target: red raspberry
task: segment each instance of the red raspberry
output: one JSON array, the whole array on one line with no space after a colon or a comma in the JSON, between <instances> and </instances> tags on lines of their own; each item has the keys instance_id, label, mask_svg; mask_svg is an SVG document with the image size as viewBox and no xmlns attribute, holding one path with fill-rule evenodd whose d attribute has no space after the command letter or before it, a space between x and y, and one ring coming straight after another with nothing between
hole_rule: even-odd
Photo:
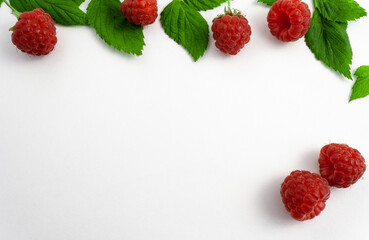
<instances>
[{"instance_id":1,"label":"red raspberry","mask_svg":"<svg viewBox=\"0 0 369 240\"><path fill-rule=\"evenodd\" d=\"M323 178L317 174L306 171L297 171L292 172L289 176L287 176L281 186L281 191L280 191L283 203L284 203L285 207L294 219L301 221L311 219L319 215L321 211L325 208L325 203L328 199L330 195L330 191L329 186L327 180Z\"/></svg>"},{"instance_id":2,"label":"red raspberry","mask_svg":"<svg viewBox=\"0 0 369 240\"><path fill-rule=\"evenodd\" d=\"M137 25L148 25L153 23L156 19L158 15L157 0L126 0L121 4L120 9L121 11L128 20L130 22Z\"/></svg>"},{"instance_id":3,"label":"red raspberry","mask_svg":"<svg viewBox=\"0 0 369 240\"><path fill-rule=\"evenodd\" d=\"M329 184L336 187L341 188L346 188L358 181L362 176L366 169L365 160L358 150L352 148L345 144L337 144L333 143L325 146L321 149L319 160L320 172L321 176L328 180Z\"/></svg>"},{"instance_id":4,"label":"red raspberry","mask_svg":"<svg viewBox=\"0 0 369 240\"><path fill-rule=\"evenodd\" d=\"M17 48L26 53L39 56L49 54L54 48L57 42L55 23L49 14L45 13L42 9L36 9L29 12L25 12L21 14L18 21L12 29L13 30L12 37L12 41Z\"/></svg>"},{"instance_id":5,"label":"red raspberry","mask_svg":"<svg viewBox=\"0 0 369 240\"><path fill-rule=\"evenodd\" d=\"M213 37L216 42L215 43L216 47L221 51L227 54L235 55L250 41L251 29L250 25L248 24L248 20L240 14L233 15L233 14L228 12L224 15L220 15L218 18L214 19L212 27Z\"/></svg>"},{"instance_id":6,"label":"red raspberry","mask_svg":"<svg viewBox=\"0 0 369 240\"><path fill-rule=\"evenodd\" d=\"M309 28L311 20L311 13L309 9L307 4L298 0L279 0L272 5L272 6L267 17L268 24L271 34L276 37L280 40L284 42L296 41L302 37L306 34Z\"/></svg>"}]
</instances>

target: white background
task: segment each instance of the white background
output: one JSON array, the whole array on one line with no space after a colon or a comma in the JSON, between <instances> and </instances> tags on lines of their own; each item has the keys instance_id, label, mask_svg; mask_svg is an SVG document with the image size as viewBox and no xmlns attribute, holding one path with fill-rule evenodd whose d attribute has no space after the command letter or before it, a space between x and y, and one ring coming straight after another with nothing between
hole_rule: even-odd
<instances>
[{"instance_id":1,"label":"white background","mask_svg":"<svg viewBox=\"0 0 369 240\"><path fill-rule=\"evenodd\" d=\"M142 57L130 56L111 49L89 27L67 27L57 26L58 42L56 49L47 57L34 57L23 54L11 44L9 29L17 20L3 3L0 12L0 240L222 240L257 239L364 239L369 237L369 182L366 176L349 189L333 189L326 208L319 217L309 221L298 222L289 217L282 204L279 193L281 181L293 170L302 169L318 172L318 158L320 147L331 142L346 143L360 150L364 157L369 155L369 98L348 103L352 82L339 76L316 61L302 39L294 43L281 43L269 34L266 21L268 9L255 1L236 0L232 5L246 14L252 28L252 41L236 56L225 56L216 49L212 39L204 57L195 64L186 51L165 35L158 20L144 29L146 45ZM369 63L369 17L349 24L349 34L354 52L353 69ZM202 14L209 22L224 9L220 7ZM170 0L159 0L159 12L168 4ZM364 8L369 9L369 1L358 0Z\"/></svg>"}]
</instances>

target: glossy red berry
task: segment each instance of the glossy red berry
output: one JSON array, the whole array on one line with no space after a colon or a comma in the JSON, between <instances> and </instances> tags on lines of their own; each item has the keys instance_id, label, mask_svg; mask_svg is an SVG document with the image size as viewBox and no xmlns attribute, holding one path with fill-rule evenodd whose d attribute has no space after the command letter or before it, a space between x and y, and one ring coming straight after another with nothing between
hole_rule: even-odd
<instances>
[{"instance_id":1,"label":"glossy red berry","mask_svg":"<svg viewBox=\"0 0 369 240\"><path fill-rule=\"evenodd\" d=\"M309 28L311 20L311 13L309 9L307 4L299 0L279 0L273 4L268 14L267 19L269 28L272 35L276 37L280 40L284 42L289 42L298 40L306 34Z\"/></svg>"},{"instance_id":2,"label":"glossy red berry","mask_svg":"<svg viewBox=\"0 0 369 240\"><path fill-rule=\"evenodd\" d=\"M330 191L329 186L327 180L323 178L317 174L306 171L293 171L290 175L286 177L281 186L281 190L280 191L282 199L286 209L295 220L301 221L308 220L318 216L325 207L325 203L328 199L330 195Z\"/></svg>"},{"instance_id":3,"label":"glossy red berry","mask_svg":"<svg viewBox=\"0 0 369 240\"><path fill-rule=\"evenodd\" d=\"M324 146L321 150L319 160L319 164L321 176L328 180L329 184L332 186L340 188L346 188L357 182L363 175L366 169L365 159L358 150L352 148L345 144L339 144L334 143Z\"/></svg>"},{"instance_id":4,"label":"glossy red berry","mask_svg":"<svg viewBox=\"0 0 369 240\"><path fill-rule=\"evenodd\" d=\"M121 11L127 19L130 22L137 25L148 25L154 23L154 22L158 16L157 0L126 0L121 4L120 9Z\"/></svg>"},{"instance_id":5,"label":"glossy red berry","mask_svg":"<svg viewBox=\"0 0 369 240\"><path fill-rule=\"evenodd\" d=\"M227 13L229 14L222 15L215 19L212 26L213 37L215 41L215 44L218 49L224 53L232 55L236 55L250 40L251 32L251 28L249 24L247 19L243 16L239 14L234 15Z\"/></svg>"},{"instance_id":6,"label":"glossy red berry","mask_svg":"<svg viewBox=\"0 0 369 240\"><path fill-rule=\"evenodd\" d=\"M26 53L39 56L49 54L54 48L57 42L55 23L49 14L45 13L42 9L36 9L29 12L25 12L21 14L18 21L12 29L13 30L12 37L12 41L17 48Z\"/></svg>"}]
</instances>

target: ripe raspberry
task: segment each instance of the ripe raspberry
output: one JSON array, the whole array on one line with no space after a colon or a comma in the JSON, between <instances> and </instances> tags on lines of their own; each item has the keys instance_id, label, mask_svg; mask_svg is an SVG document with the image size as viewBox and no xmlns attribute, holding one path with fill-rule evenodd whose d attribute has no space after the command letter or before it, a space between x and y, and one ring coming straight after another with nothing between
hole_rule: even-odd
<instances>
[{"instance_id":1,"label":"ripe raspberry","mask_svg":"<svg viewBox=\"0 0 369 240\"><path fill-rule=\"evenodd\" d=\"M213 37L216 42L215 43L216 47L221 51L227 54L235 55L250 41L251 29L247 19L239 13L235 14L229 11L215 19L214 19L212 27Z\"/></svg>"},{"instance_id":2,"label":"ripe raspberry","mask_svg":"<svg viewBox=\"0 0 369 240\"><path fill-rule=\"evenodd\" d=\"M346 188L358 181L362 176L366 169L365 160L358 150L352 148L345 144L337 144L333 143L325 146L321 149L319 160L320 172L321 176L328 180L329 184L336 187L341 188Z\"/></svg>"},{"instance_id":3,"label":"ripe raspberry","mask_svg":"<svg viewBox=\"0 0 369 240\"><path fill-rule=\"evenodd\" d=\"M121 11L128 20L130 22L137 25L148 25L153 23L156 19L158 15L157 0L126 0L121 4L120 9Z\"/></svg>"},{"instance_id":4,"label":"ripe raspberry","mask_svg":"<svg viewBox=\"0 0 369 240\"><path fill-rule=\"evenodd\" d=\"M49 14L45 13L42 9L36 9L29 12L25 12L21 14L18 21L12 29L13 30L12 37L12 41L17 48L26 53L39 56L49 54L54 48L57 42L55 23Z\"/></svg>"},{"instance_id":5,"label":"ripe raspberry","mask_svg":"<svg viewBox=\"0 0 369 240\"><path fill-rule=\"evenodd\" d=\"M323 178L317 174L306 171L297 171L292 172L289 176L287 176L281 186L281 197L286 209L290 213L293 218L299 221L308 220L313 218L319 215L321 211L325 208L325 203L328 199L330 195L330 191L327 180Z\"/></svg>"},{"instance_id":6,"label":"ripe raspberry","mask_svg":"<svg viewBox=\"0 0 369 240\"><path fill-rule=\"evenodd\" d=\"M309 9L307 4L298 0L279 0L272 5L272 6L267 17L268 24L271 34L276 37L280 40L284 42L296 41L302 37L306 34L309 28L311 20L311 13Z\"/></svg>"}]
</instances>

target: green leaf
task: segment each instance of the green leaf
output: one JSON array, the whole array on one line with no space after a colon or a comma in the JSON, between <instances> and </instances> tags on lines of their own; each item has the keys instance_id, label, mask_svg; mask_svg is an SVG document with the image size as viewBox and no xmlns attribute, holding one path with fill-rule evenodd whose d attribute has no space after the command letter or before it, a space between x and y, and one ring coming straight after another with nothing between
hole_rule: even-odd
<instances>
[{"instance_id":1,"label":"green leaf","mask_svg":"<svg viewBox=\"0 0 369 240\"><path fill-rule=\"evenodd\" d=\"M190 7L184 2L180 0L174 0L168 5L167 5L161 14L161 23L164 29L166 34L176 42L184 47L188 51L196 62L201 56L203 56L208 46L209 40L209 27L205 19L194 8Z\"/></svg>"},{"instance_id":2,"label":"green leaf","mask_svg":"<svg viewBox=\"0 0 369 240\"><path fill-rule=\"evenodd\" d=\"M305 36L305 41L307 45L318 60L322 61L324 64L348 78L352 79L350 70L350 66L352 62L352 57L353 55L349 39L346 31L347 27L347 23L342 23L330 21L322 17L321 16L318 11L314 11L312 18L311 23L309 30Z\"/></svg>"},{"instance_id":3,"label":"green leaf","mask_svg":"<svg viewBox=\"0 0 369 240\"><path fill-rule=\"evenodd\" d=\"M357 78L355 84L353 85L352 92L350 99L350 102L356 99L365 97L369 95L369 66L362 66L358 68L354 74Z\"/></svg>"},{"instance_id":4,"label":"green leaf","mask_svg":"<svg viewBox=\"0 0 369 240\"><path fill-rule=\"evenodd\" d=\"M128 21L120 11L119 5L122 3L118 0L91 0L88 6L87 11L87 16L89 24L94 27L98 35L109 45L117 49L125 52L131 54L140 55L142 54L143 46L145 45L144 40L143 30L142 26L138 26L130 23Z\"/></svg>"},{"instance_id":5,"label":"green leaf","mask_svg":"<svg viewBox=\"0 0 369 240\"><path fill-rule=\"evenodd\" d=\"M74 2L79 6L86 0L71 0Z\"/></svg>"},{"instance_id":6,"label":"green leaf","mask_svg":"<svg viewBox=\"0 0 369 240\"><path fill-rule=\"evenodd\" d=\"M209 10L215 8L219 6L223 3L227 1L228 0L184 0L185 4L186 2L188 6L192 7L198 11L204 11Z\"/></svg>"},{"instance_id":7,"label":"green leaf","mask_svg":"<svg viewBox=\"0 0 369 240\"><path fill-rule=\"evenodd\" d=\"M367 15L366 11L355 1L353 0L314 0L314 5L319 11L323 17L329 20L341 22L353 21Z\"/></svg>"},{"instance_id":8,"label":"green leaf","mask_svg":"<svg viewBox=\"0 0 369 240\"><path fill-rule=\"evenodd\" d=\"M3 0L0 0L0 8L3 2Z\"/></svg>"},{"instance_id":9,"label":"green leaf","mask_svg":"<svg viewBox=\"0 0 369 240\"><path fill-rule=\"evenodd\" d=\"M258 2L263 3L269 6L271 6L278 0L258 0Z\"/></svg>"},{"instance_id":10,"label":"green leaf","mask_svg":"<svg viewBox=\"0 0 369 240\"><path fill-rule=\"evenodd\" d=\"M50 14L53 19L56 23L68 26L73 25L86 25L87 23L86 15L78 6L75 2L68 0L10 0L11 5L16 9L21 12L30 11L37 8L42 8L46 12Z\"/></svg>"}]
</instances>

